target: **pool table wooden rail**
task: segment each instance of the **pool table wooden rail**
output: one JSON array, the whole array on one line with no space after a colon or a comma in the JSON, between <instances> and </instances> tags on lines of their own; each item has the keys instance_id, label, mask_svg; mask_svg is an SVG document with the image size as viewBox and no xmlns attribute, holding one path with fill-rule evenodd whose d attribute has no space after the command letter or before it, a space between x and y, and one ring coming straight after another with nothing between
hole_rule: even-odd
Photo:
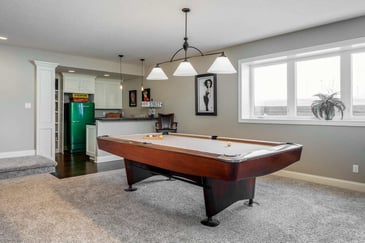
<instances>
[{"instance_id":1,"label":"pool table wooden rail","mask_svg":"<svg viewBox=\"0 0 365 243\"><path fill-rule=\"evenodd\" d=\"M211 136L203 135L190 134L178 133L171 133L168 135L172 136L185 137L197 138L206 139L214 139L220 141L234 142L245 143L257 144L264 145L269 145L273 146L283 144L282 142L276 142L259 140L247 139L234 138L215 136L216 135Z\"/></svg>"},{"instance_id":2,"label":"pool table wooden rail","mask_svg":"<svg viewBox=\"0 0 365 243\"><path fill-rule=\"evenodd\" d=\"M98 137L98 142L99 148L108 152L128 159L134 161L176 172L196 176L200 176L223 180L234 181L242 179L265 175L282 169L299 160L301 154L302 146L294 144L288 145L290 147L283 150L277 151L251 158L247 160L245 159L238 163L236 162L223 161L218 158L222 155L217 154L179 148L127 140L121 139L114 137ZM283 143L262 142L271 145L282 145ZM253 140L247 140L235 139L236 142L250 142ZM234 141L227 138L226 141ZM206 136L200 136L206 138Z\"/></svg>"}]
</instances>

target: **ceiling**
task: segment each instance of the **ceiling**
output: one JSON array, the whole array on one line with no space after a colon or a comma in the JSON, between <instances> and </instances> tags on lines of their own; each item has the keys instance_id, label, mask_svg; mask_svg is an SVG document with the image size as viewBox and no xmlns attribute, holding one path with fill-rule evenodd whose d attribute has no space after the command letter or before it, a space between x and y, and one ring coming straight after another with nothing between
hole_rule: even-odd
<instances>
[{"instance_id":1,"label":"ceiling","mask_svg":"<svg viewBox=\"0 0 365 243\"><path fill-rule=\"evenodd\" d=\"M184 34L184 15L181 9L188 6L192 11L188 14L188 31L189 43L205 52L285 33L364 15L365 11L365 1L361 0L274 0L231 0L227 1L219 0L124 0L35 0L31 1L21 0L2 1L0 3L0 36L8 37L7 41L0 40L0 43L49 50L69 54L118 61L118 54L125 54L124 61L138 64L140 58L145 58L148 64L169 60L172 54L178 49L182 47Z\"/></svg>"},{"instance_id":2,"label":"ceiling","mask_svg":"<svg viewBox=\"0 0 365 243\"><path fill-rule=\"evenodd\" d=\"M60 65L56 67L56 73L70 73L70 70L75 73L80 74L85 74L105 79L110 79L117 80L117 81L121 79L120 73L108 72L103 71L99 70L84 69L72 67L62 66L60 66ZM122 77L124 81L136 79L141 77L141 75L135 75L123 73Z\"/></svg>"}]
</instances>

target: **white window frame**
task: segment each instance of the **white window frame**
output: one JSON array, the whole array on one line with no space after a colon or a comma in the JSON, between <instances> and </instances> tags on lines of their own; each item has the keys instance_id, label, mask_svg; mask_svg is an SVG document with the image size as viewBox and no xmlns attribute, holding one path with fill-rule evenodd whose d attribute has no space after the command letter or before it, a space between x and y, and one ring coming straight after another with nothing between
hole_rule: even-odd
<instances>
[{"instance_id":1,"label":"white window frame","mask_svg":"<svg viewBox=\"0 0 365 243\"><path fill-rule=\"evenodd\" d=\"M238 80L238 121L241 123L254 123L277 124L312 125L347 126L365 126L365 116L352 116L352 85L351 54L361 52L365 52L365 37L356 39L312 47L271 54L267 55L238 60L239 71ZM340 56L340 78L341 100L345 103L346 107L343 120L333 120L329 121L306 117L296 116L296 86L295 61L308 60L318 58L330 57L331 56ZM253 67L277 64L287 62L287 78L288 82L287 91L287 95L288 115L283 116L253 117L254 96L252 70Z\"/></svg>"}]
</instances>

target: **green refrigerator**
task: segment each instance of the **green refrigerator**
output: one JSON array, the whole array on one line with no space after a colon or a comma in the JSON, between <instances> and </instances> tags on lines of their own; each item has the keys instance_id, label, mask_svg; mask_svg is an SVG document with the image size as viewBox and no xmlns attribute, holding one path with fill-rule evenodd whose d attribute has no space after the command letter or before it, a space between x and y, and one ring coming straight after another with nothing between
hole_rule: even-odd
<instances>
[{"instance_id":1,"label":"green refrigerator","mask_svg":"<svg viewBox=\"0 0 365 243\"><path fill-rule=\"evenodd\" d=\"M82 152L86 152L86 124L95 124L95 107L94 103L90 102L72 102L65 104L65 124L65 150L71 153Z\"/></svg>"}]
</instances>

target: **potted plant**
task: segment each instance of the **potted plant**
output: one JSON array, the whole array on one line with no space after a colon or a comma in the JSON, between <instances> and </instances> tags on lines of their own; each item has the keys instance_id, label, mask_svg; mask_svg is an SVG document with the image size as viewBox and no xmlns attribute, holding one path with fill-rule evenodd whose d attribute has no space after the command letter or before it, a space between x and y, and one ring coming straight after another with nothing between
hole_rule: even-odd
<instances>
[{"instance_id":1,"label":"potted plant","mask_svg":"<svg viewBox=\"0 0 365 243\"><path fill-rule=\"evenodd\" d=\"M343 111L345 110L345 106L343 102L338 98L335 98L335 95L337 95L337 92L334 93L326 95L320 93L313 96L315 96L319 97L319 100L314 100L311 106L312 113L313 113L315 117L319 119L332 120L335 115L336 108L341 114L341 121L343 118Z\"/></svg>"}]
</instances>

